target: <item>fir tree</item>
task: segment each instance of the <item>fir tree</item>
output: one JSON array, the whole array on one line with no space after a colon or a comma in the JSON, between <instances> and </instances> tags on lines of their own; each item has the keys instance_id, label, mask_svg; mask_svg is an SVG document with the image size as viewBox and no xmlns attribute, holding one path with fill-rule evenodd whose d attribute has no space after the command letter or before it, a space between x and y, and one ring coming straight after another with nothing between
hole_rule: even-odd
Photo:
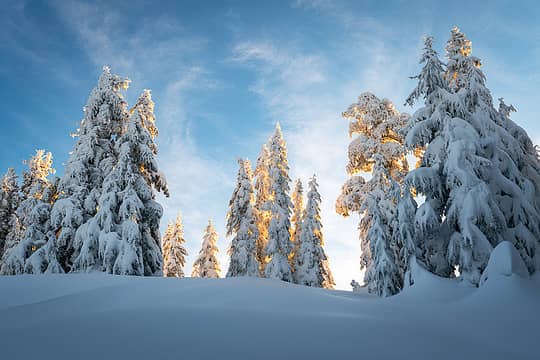
<instances>
[{"instance_id":1,"label":"fir tree","mask_svg":"<svg viewBox=\"0 0 540 360\"><path fill-rule=\"evenodd\" d=\"M408 115L399 113L388 99L381 100L371 93L363 93L357 102L350 106L343 116L350 121L349 135L357 134L349 147L349 163L346 170L353 176L343 185L342 192L336 203L336 211L346 217L352 212L359 212L362 216L360 223L361 255L360 263L362 268L366 270L364 281L367 285L369 292L382 296L389 296L398 292L402 285L402 271L397 255L399 251L393 234L397 220L396 207L397 201L392 183L401 181L408 168L401 132L408 120ZM355 176L359 172L371 172L371 177L367 182L362 176Z\"/></svg>"},{"instance_id":2,"label":"fir tree","mask_svg":"<svg viewBox=\"0 0 540 360\"><path fill-rule=\"evenodd\" d=\"M7 172L3 177L1 181L0 196L0 259L2 258L6 244L6 239L14 223L16 215L16 211L20 202L20 192L18 182L18 177L13 168L9 168Z\"/></svg>"},{"instance_id":3,"label":"fir tree","mask_svg":"<svg viewBox=\"0 0 540 360\"><path fill-rule=\"evenodd\" d=\"M162 274L162 257L159 224L163 209L155 200L155 191L162 191L168 196L165 178L158 169L156 159L157 150L151 130L146 126L153 123L153 102L150 107L144 99L149 98L149 91L145 91L137 103L131 116L126 130L118 140L117 146L119 155L118 162L104 180L101 195L98 202L98 210L95 216L77 230L76 241L82 244L80 252L73 265L74 271L88 271L97 270L115 274L152 276Z\"/></svg>"},{"instance_id":4,"label":"fir tree","mask_svg":"<svg viewBox=\"0 0 540 360\"><path fill-rule=\"evenodd\" d=\"M217 241L218 235L210 219L209 221L203 237L202 247L197 258L193 264L191 277L210 278L219 278L221 270L219 262L217 258L217 254L219 250L217 246Z\"/></svg>"},{"instance_id":5,"label":"fir tree","mask_svg":"<svg viewBox=\"0 0 540 360\"><path fill-rule=\"evenodd\" d=\"M295 187L292 196L293 209L292 213L291 222L291 239L293 242L294 251L293 258L295 257L301 242L301 233L302 221L304 209L303 188L301 180L297 179L295 183Z\"/></svg>"},{"instance_id":6,"label":"fir tree","mask_svg":"<svg viewBox=\"0 0 540 360\"><path fill-rule=\"evenodd\" d=\"M185 241L184 236L184 232L182 220L180 214L178 214L175 222L171 222L168 224L166 232L163 238L163 254L164 260L163 275L166 277L184 277L184 273L183 269L185 265L185 258L188 254L184 246Z\"/></svg>"},{"instance_id":7,"label":"fir tree","mask_svg":"<svg viewBox=\"0 0 540 360\"><path fill-rule=\"evenodd\" d=\"M73 261L78 255L83 245L82 241L75 243L75 236L76 232L82 224L93 218L97 211L103 180L113 168L117 160L114 148L114 138L120 136L128 118L127 105L119 90L128 88L129 81L111 73L108 67L104 68L97 85L92 91L84 109L84 116L76 135L78 139L65 167L64 174L58 186L59 196L53 208L51 215L51 226L58 235L59 259L65 271L69 270Z\"/></svg>"},{"instance_id":8,"label":"fir tree","mask_svg":"<svg viewBox=\"0 0 540 360\"><path fill-rule=\"evenodd\" d=\"M277 279L290 282L293 281L291 267L289 261L289 257L292 251L292 243L290 237L290 219L292 203L288 194L290 187L290 179L288 174L289 170L287 159L287 151L279 123L277 123L274 135L270 138L269 147L270 155L269 159L270 193L269 200L267 203L271 213L271 218L268 230L268 242L265 249L265 253L269 260L265 268L265 277Z\"/></svg>"},{"instance_id":9,"label":"fir tree","mask_svg":"<svg viewBox=\"0 0 540 360\"><path fill-rule=\"evenodd\" d=\"M297 284L315 287L333 288L335 284L329 266L327 257L323 248L324 242L323 238L320 211L320 204L321 200L315 174L309 182L309 191L307 195L308 200L303 215L303 220L301 223L301 230L299 237L301 240L294 258L295 260L295 266L294 279Z\"/></svg>"},{"instance_id":10,"label":"fir tree","mask_svg":"<svg viewBox=\"0 0 540 360\"><path fill-rule=\"evenodd\" d=\"M254 175L255 209L257 216L258 237L257 244L257 256L260 266L261 273L263 272L266 264L266 256L264 250L266 246L268 238L268 231L271 215L268 205L271 190L270 187L269 164L269 158L270 154L266 143L261 147L261 152L257 160Z\"/></svg>"},{"instance_id":11,"label":"fir tree","mask_svg":"<svg viewBox=\"0 0 540 360\"><path fill-rule=\"evenodd\" d=\"M251 169L251 163L247 160L238 160L239 168L236 187L229 203L229 211L227 215L227 236L235 235L228 251L230 258L229 268L226 277L247 276L255 277L260 276L259 267L259 263L257 257L257 246L258 232L256 211L254 207L254 200Z\"/></svg>"},{"instance_id":12,"label":"fir tree","mask_svg":"<svg viewBox=\"0 0 540 360\"><path fill-rule=\"evenodd\" d=\"M19 238L12 236L4 254L0 273L8 275L14 275L26 272L34 273L53 272L53 268L47 270L49 262L54 264L57 259L50 259L40 256L40 251L36 257L32 256L43 246L50 241L54 247L54 234L50 232L49 225L51 204L54 200L55 192L54 184L50 182L48 178L55 171L52 167L52 153L46 153L42 150L37 150L35 155L25 162L29 167L23 174L23 181L22 188L23 199L17 210L17 220L13 225L13 230Z\"/></svg>"}]
</instances>

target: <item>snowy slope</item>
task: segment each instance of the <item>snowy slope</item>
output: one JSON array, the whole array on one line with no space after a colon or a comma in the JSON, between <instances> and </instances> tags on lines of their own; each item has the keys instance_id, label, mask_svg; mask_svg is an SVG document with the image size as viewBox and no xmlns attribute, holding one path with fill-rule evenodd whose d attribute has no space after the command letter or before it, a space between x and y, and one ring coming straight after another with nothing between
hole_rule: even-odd
<instances>
[{"instance_id":1,"label":"snowy slope","mask_svg":"<svg viewBox=\"0 0 540 360\"><path fill-rule=\"evenodd\" d=\"M367 295L302 287L274 280L242 278L224 279L189 279L125 277L104 275L61 275L0 277L0 359L6 359L246 359L405 359L539 359L538 335L540 330L540 278L528 279L517 276L492 275L481 289L471 289L452 280L442 279L424 273L419 275L415 286L392 298L380 299Z\"/></svg>"}]
</instances>

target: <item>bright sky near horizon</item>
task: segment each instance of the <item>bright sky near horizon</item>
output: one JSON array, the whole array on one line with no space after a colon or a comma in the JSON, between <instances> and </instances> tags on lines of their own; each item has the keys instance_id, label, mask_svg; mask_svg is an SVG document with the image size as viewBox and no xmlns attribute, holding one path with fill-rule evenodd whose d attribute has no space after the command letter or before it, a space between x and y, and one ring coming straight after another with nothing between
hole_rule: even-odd
<instances>
[{"instance_id":1,"label":"bright sky near horizon","mask_svg":"<svg viewBox=\"0 0 540 360\"><path fill-rule=\"evenodd\" d=\"M223 274L227 269L226 250L230 240L224 237L225 217L237 170L236 157L246 157L255 162L261 146L272 133L276 120L281 123L288 146L292 179L299 177L305 182L314 172L318 175L323 201L324 234L331 267L339 288L348 289L350 280L359 277L359 246L356 217L345 219L334 213L334 202L347 176L345 170L348 142L347 123L340 115L363 91L391 99L400 110L412 112L401 104L416 84L407 77L417 74L422 35L435 35L436 48L441 56L452 26L457 24L473 43L473 54L483 60L487 83L494 98L502 97L517 108L514 120L526 129L537 144L540 139L540 125L537 121L540 77L540 4L534 1L493 1L487 6L480 1L361 1L302 0L286 1L169 1L158 4L154 1L21 1L3 0L0 16L0 92L3 112L0 121L0 172L12 166L22 171L22 161L40 147L52 152L59 175L74 143L69 134L77 128L84 105L104 65L110 65L113 72L133 80L125 96L131 105L144 88L152 89L159 131L159 162L170 183L171 198L161 200L165 209L164 224L180 210L184 218L189 255L187 272L198 251L207 219L212 217L218 230Z\"/></svg>"}]
</instances>

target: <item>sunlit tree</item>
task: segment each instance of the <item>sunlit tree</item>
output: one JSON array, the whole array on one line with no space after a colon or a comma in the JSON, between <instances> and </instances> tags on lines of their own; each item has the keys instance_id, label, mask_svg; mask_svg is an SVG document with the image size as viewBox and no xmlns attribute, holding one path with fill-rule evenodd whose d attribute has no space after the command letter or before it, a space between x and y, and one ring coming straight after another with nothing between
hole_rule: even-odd
<instances>
[{"instance_id":1,"label":"sunlit tree","mask_svg":"<svg viewBox=\"0 0 540 360\"><path fill-rule=\"evenodd\" d=\"M291 282L293 281L291 266L289 262L289 257L292 250L292 243L290 237L290 220L292 204L289 194L290 186L289 170L287 158L287 150L279 122L274 133L269 142L269 149L270 153L269 160L270 192L269 200L267 203L270 210L271 216L268 232L268 242L266 246L265 251L268 261L265 268L265 277Z\"/></svg>"},{"instance_id":2,"label":"sunlit tree","mask_svg":"<svg viewBox=\"0 0 540 360\"><path fill-rule=\"evenodd\" d=\"M336 211L346 217L352 212L358 212L362 216L360 222L361 258L360 262L361 268L366 270L364 280L370 292L382 296L389 296L398 292L402 285L402 272L398 258L399 250L393 235L397 215L396 208L398 199L393 191L393 182L400 182L408 170L405 149L401 132L410 117L406 114L400 114L388 99L380 99L370 93L362 93L357 102L350 106L342 115L350 121L349 134L356 136L349 146L349 162L346 168L351 177L342 187L342 192L336 203ZM367 181L363 176L355 175L362 172L372 174Z\"/></svg>"},{"instance_id":3,"label":"sunlit tree","mask_svg":"<svg viewBox=\"0 0 540 360\"><path fill-rule=\"evenodd\" d=\"M210 219L206 227L200 252L192 267L191 277L208 278L219 278L221 271L217 255L219 251L217 244L218 235L213 225Z\"/></svg>"},{"instance_id":4,"label":"sunlit tree","mask_svg":"<svg viewBox=\"0 0 540 360\"><path fill-rule=\"evenodd\" d=\"M263 144L260 154L257 160L254 175L255 207L257 215L258 238L257 243L257 257L259 261L261 271L263 271L266 264L265 248L268 237L268 230L271 214L268 205L271 190L270 187L269 164L269 152L267 144Z\"/></svg>"},{"instance_id":5,"label":"sunlit tree","mask_svg":"<svg viewBox=\"0 0 540 360\"><path fill-rule=\"evenodd\" d=\"M184 236L184 232L182 220L180 214L178 214L175 221L168 224L163 240L163 245L162 243L164 260L163 271L163 275L166 277L184 277L185 258L188 254L184 246L185 241Z\"/></svg>"},{"instance_id":6,"label":"sunlit tree","mask_svg":"<svg viewBox=\"0 0 540 360\"><path fill-rule=\"evenodd\" d=\"M304 199L303 186L301 180L297 179L295 183L295 187L291 197L293 206L292 212L291 223L291 239L293 243L293 257L291 261L294 267L294 258L301 243L301 232L302 222L304 210Z\"/></svg>"}]
</instances>

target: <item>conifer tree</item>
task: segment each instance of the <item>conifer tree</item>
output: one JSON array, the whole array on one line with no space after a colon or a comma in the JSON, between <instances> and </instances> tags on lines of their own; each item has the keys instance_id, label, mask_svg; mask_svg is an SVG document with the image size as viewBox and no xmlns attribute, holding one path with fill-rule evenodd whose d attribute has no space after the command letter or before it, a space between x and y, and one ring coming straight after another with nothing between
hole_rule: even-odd
<instances>
[{"instance_id":1,"label":"conifer tree","mask_svg":"<svg viewBox=\"0 0 540 360\"><path fill-rule=\"evenodd\" d=\"M511 239L531 272L535 270L534 257L538 246L539 216L534 201L536 197L536 189L531 180L520 169L527 161L519 162L527 157L518 140L507 130L514 125L493 108L491 95L485 84L485 77L480 68L481 63L478 58L471 56L471 42L455 27L447 46L448 65L446 74L449 84L442 87L435 86L431 93L424 92L425 106L416 112L412 119L406 143L410 146L422 146L426 148L420 167L409 174L407 180L418 192L426 197L426 203L422 204L416 213L416 236L425 239L429 237L426 260L429 269L440 275L449 276L453 275L453 267L458 267L462 278L476 285L494 247L504 239Z\"/></svg>"},{"instance_id":2,"label":"conifer tree","mask_svg":"<svg viewBox=\"0 0 540 360\"><path fill-rule=\"evenodd\" d=\"M18 182L18 177L13 168L9 168L7 172L1 180L0 189L0 259L2 258L6 244L6 239L14 223L16 215L16 211L20 202L20 192Z\"/></svg>"},{"instance_id":3,"label":"conifer tree","mask_svg":"<svg viewBox=\"0 0 540 360\"><path fill-rule=\"evenodd\" d=\"M301 233L302 221L304 210L303 187L300 179L296 179L295 186L292 196L292 201L293 207L291 221L291 240L293 241L294 251L294 257L300 245L301 239Z\"/></svg>"},{"instance_id":4,"label":"conifer tree","mask_svg":"<svg viewBox=\"0 0 540 360\"><path fill-rule=\"evenodd\" d=\"M152 276L161 275L163 262L159 229L159 223L163 211L161 205L155 201L155 191L162 191L168 196L165 178L158 168L155 157L157 152L152 130L146 126L154 124L153 107L150 96L150 92L146 90L141 96L132 113L126 130L118 140L117 147L119 155L118 162L104 180L101 195L98 202L98 210L95 216L78 230L76 236L77 243L82 244L80 252L73 265L74 271L90 271L97 270L115 274Z\"/></svg>"},{"instance_id":5,"label":"conifer tree","mask_svg":"<svg viewBox=\"0 0 540 360\"><path fill-rule=\"evenodd\" d=\"M48 177L55 172L52 166L52 154L38 149L35 155L25 162L29 167L23 174L23 181L22 188L23 199L16 213L18 221L14 223L14 231L20 237L16 238L12 237L10 243L5 251L0 272L6 275L14 275L26 272L34 273L51 272L56 271L55 263L56 259L48 259L39 255L29 260L39 249L49 242L54 248L54 234L50 232L49 222L51 206L54 200L55 192L54 184L49 181ZM53 265L48 271L49 260Z\"/></svg>"},{"instance_id":6,"label":"conifer tree","mask_svg":"<svg viewBox=\"0 0 540 360\"><path fill-rule=\"evenodd\" d=\"M307 204L303 214L303 220L301 223L301 232L298 234L301 239L300 243L297 248L297 252L295 256L295 266L294 279L297 284L315 287L329 288L333 288L335 284L329 266L327 257L323 248L324 243L322 231L322 227L320 212L320 204L321 200L315 175L309 180L309 190L307 196Z\"/></svg>"},{"instance_id":7,"label":"conifer tree","mask_svg":"<svg viewBox=\"0 0 540 360\"><path fill-rule=\"evenodd\" d=\"M361 255L360 263L362 268L366 270L364 281L367 285L369 292L382 296L389 296L397 293L402 287L402 270L397 256L399 252L393 234L397 217L396 210L397 200L393 191L393 182L400 182L408 169L401 132L408 120L408 114L400 114L388 99L381 100L371 93L362 93L358 101L350 106L343 116L350 121L349 135L357 134L349 147L349 163L346 170L353 176L343 185L342 192L336 203L336 211L346 217L352 212L359 212L362 216L360 223ZM370 172L372 176L369 180L355 174L361 172Z\"/></svg>"},{"instance_id":8,"label":"conifer tree","mask_svg":"<svg viewBox=\"0 0 540 360\"><path fill-rule=\"evenodd\" d=\"M269 200L267 203L271 213L271 218L268 230L268 242L265 249L265 253L269 260L265 268L265 277L291 282L293 282L291 266L289 262L289 257L292 251L292 243L290 237L290 219L292 203L288 194L290 189L290 179L288 174L289 170L287 159L287 151L279 123L277 123L274 135L270 138L269 147L270 154L269 159L270 193Z\"/></svg>"},{"instance_id":9,"label":"conifer tree","mask_svg":"<svg viewBox=\"0 0 540 360\"><path fill-rule=\"evenodd\" d=\"M268 203L271 189L270 188L269 163L269 152L267 144L263 144L260 155L258 157L254 173L255 208L257 216L258 237L257 244L257 256L259 263L261 272L263 272L266 264L265 248L268 240L268 231L271 215Z\"/></svg>"},{"instance_id":10,"label":"conifer tree","mask_svg":"<svg viewBox=\"0 0 540 360\"><path fill-rule=\"evenodd\" d=\"M235 235L228 251L230 258L229 268L226 277L246 276L260 277L259 263L257 257L257 246L258 232L256 211L254 207L254 198L252 181L251 166L249 160L238 160L239 168L236 187L229 203L229 211L227 215L227 236Z\"/></svg>"},{"instance_id":11,"label":"conifer tree","mask_svg":"<svg viewBox=\"0 0 540 360\"><path fill-rule=\"evenodd\" d=\"M128 119L127 105L119 90L128 88L129 80L110 73L110 68L104 67L97 85L92 91L84 109L84 116L76 134L78 138L65 167L64 174L58 186L59 195L51 214L51 226L58 235L59 261L66 272L71 268L72 262L78 255L83 245L81 240L75 244L75 235L80 226L91 219L96 214L102 186L104 179L113 168L117 160L114 148L114 138L119 137Z\"/></svg>"},{"instance_id":12,"label":"conifer tree","mask_svg":"<svg viewBox=\"0 0 540 360\"><path fill-rule=\"evenodd\" d=\"M184 246L185 241L184 236L184 232L182 220L180 214L178 214L175 222L169 222L165 235L163 238L163 252L164 262L163 275L166 277L184 277L184 273L183 269L185 265L185 258L188 254Z\"/></svg>"},{"instance_id":13,"label":"conifer tree","mask_svg":"<svg viewBox=\"0 0 540 360\"><path fill-rule=\"evenodd\" d=\"M219 278L221 270L219 262L217 258L217 254L219 250L217 246L217 241L218 235L210 219L209 221L203 237L202 247L197 258L193 264L191 277L208 278Z\"/></svg>"}]
</instances>

